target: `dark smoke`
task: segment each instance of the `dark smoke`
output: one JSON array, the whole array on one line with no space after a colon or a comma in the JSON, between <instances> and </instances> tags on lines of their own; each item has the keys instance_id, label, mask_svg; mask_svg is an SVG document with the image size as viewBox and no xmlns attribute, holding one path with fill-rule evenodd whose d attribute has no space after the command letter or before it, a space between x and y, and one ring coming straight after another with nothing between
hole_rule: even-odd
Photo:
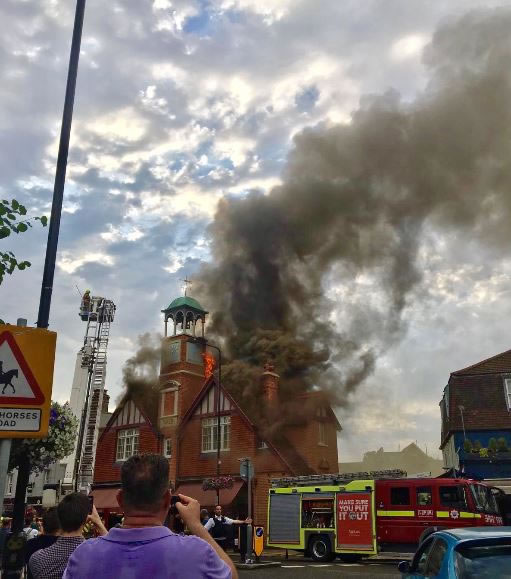
<instances>
[{"instance_id":1,"label":"dark smoke","mask_svg":"<svg viewBox=\"0 0 511 579\"><path fill-rule=\"evenodd\" d=\"M508 249L511 236L511 10L503 9L472 13L439 28L422 59L430 77L427 89L413 102L403 102L396 91L363 98L349 125L309 128L296 137L283 177L283 184L264 194L221 200L211 229L213 262L201 270L198 298L212 311L209 332L221 340L231 361L224 370L225 382L237 394L254 403L254 389L262 364L272 357L282 378L283 399L316 386L330 393L335 404L345 404L358 385L372 373L379 356L404 336L406 308L418 294L422 277L418 257L426 230L463 236L498 251Z\"/></svg>"},{"instance_id":2,"label":"dark smoke","mask_svg":"<svg viewBox=\"0 0 511 579\"><path fill-rule=\"evenodd\" d=\"M131 395L134 401L149 414L150 417L156 419L158 408L158 393L159 373L161 353L161 346L162 336L146 333L138 336L138 348L134 356L128 359L124 365L122 372L123 374L123 383L125 388L115 406L119 406L122 399L127 394Z\"/></svg>"}]
</instances>

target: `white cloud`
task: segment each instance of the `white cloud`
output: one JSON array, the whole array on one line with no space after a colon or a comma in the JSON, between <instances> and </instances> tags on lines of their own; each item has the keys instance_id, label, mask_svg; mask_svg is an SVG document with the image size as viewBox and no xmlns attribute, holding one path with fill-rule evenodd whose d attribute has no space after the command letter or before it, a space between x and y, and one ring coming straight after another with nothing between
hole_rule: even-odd
<instances>
[{"instance_id":1,"label":"white cloud","mask_svg":"<svg viewBox=\"0 0 511 579\"><path fill-rule=\"evenodd\" d=\"M416 58L420 56L425 45L429 42L430 38L424 34L417 33L404 36L395 41L391 46L390 53L391 58L396 61L404 61L409 59Z\"/></svg>"},{"instance_id":2,"label":"white cloud","mask_svg":"<svg viewBox=\"0 0 511 579\"><path fill-rule=\"evenodd\" d=\"M57 266L66 273L71 274L75 272L79 268L88 263L96 263L102 265L112 267L115 263L114 257L102 252L85 252L78 257L73 256L70 252L63 251L61 254L57 262Z\"/></svg>"}]
</instances>

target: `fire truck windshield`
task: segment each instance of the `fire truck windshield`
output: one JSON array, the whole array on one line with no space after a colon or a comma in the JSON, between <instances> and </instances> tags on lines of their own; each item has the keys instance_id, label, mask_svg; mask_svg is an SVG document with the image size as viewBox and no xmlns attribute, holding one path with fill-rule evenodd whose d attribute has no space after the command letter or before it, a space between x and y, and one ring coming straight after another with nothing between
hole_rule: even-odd
<instances>
[{"instance_id":1,"label":"fire truck windshield","mask_svg":"<svg viewBox=\"0 0 511 579\"><path fill-rule=\"evenodd\" d=\"M484 485L478 484L470 484L471 491L475 501L477 510L482 511L489 514L498 514L499 511L495 497L490 488Z\"/></svg>"}]
</instances>

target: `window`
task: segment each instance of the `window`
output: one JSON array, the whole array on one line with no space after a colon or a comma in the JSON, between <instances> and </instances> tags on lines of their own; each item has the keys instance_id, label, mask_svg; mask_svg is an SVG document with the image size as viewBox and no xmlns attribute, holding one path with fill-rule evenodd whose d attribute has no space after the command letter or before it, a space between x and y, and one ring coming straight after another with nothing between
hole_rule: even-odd
<instances>
[{"instance_id":1,"label":"window","mask_svg":"<svg viewBox=\"0 0 511 579\"><path fill-rule=\"evenodd\" d=\"M428 558L430 552L433 545L434 540L432 537L430 540L425 542L419 549L416 554L413 561L410 571L418 575L424 575L426 571L426 565Z\"/></svg>"},{"instance_id":2,"label":"window","mask_svg":"<svg viewBox=\"0 0 511 579\"><path fill-rule=\"evenodd\" d=\"M432 487L417 487L417 506L425 506L432 505Z\"/></svg>"},{"instance_id":3,"label":"window","mask_svg":"<svg viewBox=\"0 0 511 579\"><path fill-rule=\"evenodd\" d=\"M177 388L173 388L168 390L164 390L161 395L162 396L161 405L161 417L170 416L176 416L178 413L178 392Z\"/></svg>"},{"instance_id":4,"label":"window","mask_svg":"<svg viewBox=\"0 0 511 579\"><path fill-rule=\"evenodd\" d=\"M164 441L164 456L168 458L171 458L172 454L172 439L170 438L165 438Z\"/></svg>"},{"instance_id":5,"label":"window","mask_svg":"<svg viewBox=\"0 0 511 579\"><path fill-rule=\"evenodd\" d=\"M323 421L318 423L319 427L319 431L318 444L322 446L328 446L327 441L326 429L326 425Z\"/></svg>"},{"instance_id":6,"label":"window","mask_svg":"<svg viewBox=\"0 0 511 579\"><path fill-rule=\"evenodd\" d=\"M13 475L14 474L10 473L7 475L6 488L6 494L12 495L13 493Z\"/></svg>"},{"instance_id":7,"label":"window","mask_svg":"<svg viewBox=\"0 0 511 579\"><path fill-rule=\"evenodd\" d=\"M123 429L118 432L116 455L116 461L123 461L136 454L138 454L139 444L139 433L138 429Z\"/></svg>"},{"instance_id":8,"label":"window","mask_svg":"<svg viewBox=\"0 0 511 579\"><path fill-rule=\"evenodd\" d=\"M459 485L454 485L452 486L439 486L440 503L442 506L446 506L458 509L467 509L466 503L464 487Z\"/></svg>"},{"instance_id":9,"label":"window","mask_svg":"<svg viewBox=\"0 0 511 579\"><path fill-rule=\"evenodd\" d=\"M410 505L410 491L409 487L395 487L391 489L391 504L397 506Z\"/></svg>"},{"instance_id":10,"label":"window","mask_svg":"<svg viewBox=\"0 0 511 579\"><path fill-rule=\"evenodd\" d=\"M425 575L428 577L436 577L440 572L444 559L447 549L447 543L442 539L438 538L435 542L433 547L430 552L426 567L426 571Z\"/></svg>"},{"instance_id":11,"label":"window","mask_svg":"<svg viewBox=\"0 0 511 579\"><path fill-rule=\"evenodd\" d=\"M511 410L511 378L506 378L504 381L505 395L507 407L508 410Z\"/></svg>"},{"instance_id":12,"label":"window","mask_svg":"<svg viewBox=\"0 0 511 579\"><path fill-rule=\"evenodd\" d=\"M202 452L217 452L217 441L218 437L217 432L218 420L217 416L212 418L207 418L202 420ZM230 450L230 416L222 416L220 419L220 440L221 438L220 450Z\"/></svg>"},{"instance_id":13,"label":"window","mask_svg":"<svg viewBox=\"0 0 511 579\"><path fill-rule=\"evenodd\" d=\"M258 449L267 449L268 447L267 443L263 440L262 439L258 439L257 446Z\"/></svg>"}]
</instances>

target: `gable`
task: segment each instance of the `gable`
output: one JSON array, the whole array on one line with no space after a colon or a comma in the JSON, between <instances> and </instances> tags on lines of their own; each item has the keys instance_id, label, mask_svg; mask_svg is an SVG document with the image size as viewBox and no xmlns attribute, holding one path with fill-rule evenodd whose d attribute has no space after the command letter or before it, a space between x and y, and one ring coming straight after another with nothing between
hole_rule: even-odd
<instances>
[{"instance_id":1,"label":"gable","mask_svg":"<svg viewBox=\"0 0 511 579\"><path fill-rule=\"evenodd\" d=\"M202 397L197 401L194 415L213 414L217 412L216 403L216 394L217 390L216 385L210 384L209 388L202 393ZM228 412L232 410L233 406L230 399L224 393L223 389L220 389L220 399L219 412Z\"/></svg>"},{"instance_id":2,"label":"gable","mask_svg":"<svg viewBox=\"0 0 511 579\"><path fill-rule=\"evenodd\" d=\"M122 426L143 424L147 422L143 414L136 405L133 400L127 400L123 406L119 408L116 416L111 419L109 426L112 427L118 427Z\"/></svg>"}]
</instances>

